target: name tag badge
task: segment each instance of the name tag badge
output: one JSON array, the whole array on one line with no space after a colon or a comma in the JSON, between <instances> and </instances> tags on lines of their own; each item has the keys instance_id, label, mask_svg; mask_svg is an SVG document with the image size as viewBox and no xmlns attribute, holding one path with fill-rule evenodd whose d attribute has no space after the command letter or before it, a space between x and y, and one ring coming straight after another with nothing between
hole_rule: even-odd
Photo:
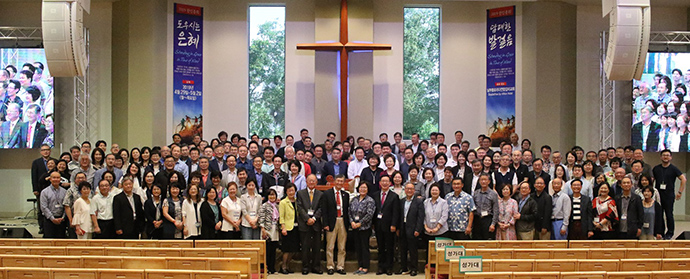
<instances>
[{"instance_id":1,"label":"name tag badge","mask_svg":"<svg viewBox=\"0 0 690 279\"><path fill-rule=\"evenodd\" d=\"M197 229L201 227L201 223L200 222L196 222L195 225Z\"/></svg>"},{"instance_id":2,"label":"name tag badge","mask_svg":"<svg viewBox=\"0 0 690 279\"><path fill-rule=\"evenodd\" d=\"M660 185L660 189L662 190L666 190L666 185L667 184L663 183L661 184Z\"/></svg>"},{"instance_id":3,"label":"name tag badge","mask_svg":"<svg viewBox=\"0 0 690 279\"><path fill-rule=\"evenodd\" d=\"M481 212L481 217L485 217L489 215L488 212L489 211L484 211L486 210L482 211Z\"/></svg>"},{"instance_id":4,"label":"name tag badge","mask_svg":"<svg viewBox=\"0 0 690 279\"><path fill-rule=\"evenodd\" d=\"M133 218L136 219L136 212L133 213Z\"/></svg>"},{"instance_id":5,"label":"name tag badge","mask_svg":"<svg viewBox=\"0 0 690 279\"><path fill-rule=\"evenodd\" d=\"M646 222L644 223L643 224L643 228L647 229L650 228L650 223Z\"/></svg>"},{"instance_id":6,"label":"name tag badge","mask_svg":"<svg viewBox=\"0 0 690 279\"><path fill-rule=\"evenodd\" d=\"M255 217L256 216L256 212L249 212L250 217Z\"/></svg>"},{"instance_id":7,"label":"name tag badge","mask_svg":"<svg viewBox=\"0 0 690 279\"><path fill-rule=\"evenodd\" d=\"M573 220L581 220L581 216L573 216Z\"/></svg>"},{"instance_id":8,"label":"name tag badge","mask_svg":"<svg viewBox=\"0 0 690 279\"><path fill-rule=\"evenodd\" d=\"M321 179L321 175L322 174L318 173L316 175L318 180L319 179L320 180Z\"/></svg>"},{"instance_id":9,"label":"name tag badge","mask_svg":"<svg viewBox=\"0 0 690 279\"><path fill-rule=\"evenodd\" d=\"M336 206L337 211L338 210L341 210L341 206Z\"/></svg>"},{"instance_id":10,"label":"name tag badge","mask_svg":"<svg viewBox=\"0 0 690 279\"><path fill-rule=\"evenodd\" d=\"M313 209L309 209L307 212L307 213L309 216L313 216L314 214L314 213Z\"/></svg>"},{"instance_id":11,"label":"name tag badge","mask_svg":"<svg viewBox=\"0 0 690 279\"><path fill-rule=\"evenodd\" d=\"M430 219L431 224L432 223L436 223L437 221L437 219Z\"/></svg>"},{"instance_id":12,"label":"name tag badge","mask_svg":"<svg viewBox=\"0 0 690 279\"><path fill-rule=\"evenodd\" d=\"M594 217L593 220L594 222L599 223L600 223L600 219L597 215L597 217Z\"/></svg>"},{"instance_id":13,"label":"name tag badge","mask_svg":"<svg viewBox=\"0 0 690 279\"><path fill-rule=\"evenodd\" d=\"M240 214L241 213L237 212L233 214L234 219L236 220L240 218Z\"/></svg>"},{"instance_id":14,"label":"name tag badge","mask_svg":"<svg viewBox=\"0 0 690 279\"><path fill-rule=\"evenodd\" d=\"M379 213L377 216L378 219L382 219L383 215L382 213Z\"/></svg>"},{"instance_id":15,"label":"name tag badge","mask_svg":"<svg viewBox=\"0 0 690 279\"><path fill-rule=\"evenodd\" d=\"M355 221L359 221L360 219L360 217L359 216L355 216L354 219Z\"/></svg>"},{"instance_id":16,"label":"name tag badge","mask_svg":"<svg viewBox=\"0 0 690 279\"><path fill-rule=\"evenodd\" d=\"M296 221L294 224L294 227L298 227L298 223Z\"/></svg>"},{"instance_id":17,"label":"name tag badge","mask_svg":"<svg viewBox=\"0 0 690 279\"><path fill-rule=\"evenodd\" d=\"M623 214L621 217L621 220L627 220L627 214Z\"/></svg>"},{"instance_id":18,"label":"name tag badge","mask_svg":"<svg viewBox=\"0 0 690 279\"><path fill-rule=\"evenodd\" d=\"M60 204L56 204L55 207L55 208L59 208L62 206Z\"/></svg>"},{"instance_id":19,"label":"name tag badge","mask_svg":"<svg viewBox=\"0 0 690 279\"><path fill-rule=\"evenodd\" d=\"M406 223L406 221L407 217L404 217L404 223Z\"/></svg>"}]
</instances>

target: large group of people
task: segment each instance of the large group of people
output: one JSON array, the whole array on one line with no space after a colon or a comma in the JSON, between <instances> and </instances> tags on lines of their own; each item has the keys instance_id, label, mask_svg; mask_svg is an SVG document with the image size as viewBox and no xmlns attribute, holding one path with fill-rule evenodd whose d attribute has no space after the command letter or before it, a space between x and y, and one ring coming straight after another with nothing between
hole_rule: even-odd
<instances>
[{"instance_id":1,"label":"large group of people","mask_svg":"<svg viewBox=\"0 0 690 279\"><path fill-rule=\"evenodd\" d=\"M653 85L646 82L640 82L633 89L633 112L632 143L633 147L642 149L646 151L660 151L666 149L676 152L688 152L690 144L688 139L690 119L688 108L690 104L690 97L687 93L690 85L690 69L684 73L679 69L673 69L670 77L661 73L656 73L653 78Z\"/></svg>"},{"instance_id":2,"label":"large group of people","mask_svg":"<svg viewBox=\"0 0 690 279\"><path fill-rule=\"evenodd\" d=\"M37 148L43 144L54 146L54 119L53 115L54 103L52 78L44 74L44 65L40 62L24 63L20 70L13 65L7 65L4 69L0 69L0 148Z\"/></svg>"},{"instance_id":3,"label":"large group of people","mask_svg":"<svg viewBox=\"0 0 690 279\"><path fill-rule=\"evenodd\" d=\"M427 140L420 140L420 135L412 133L410 145L402 141L402 133L395 133L393 143L384 132L376 142L362 137L336 141L335 134L329 132L323 144L315 144L305 128L296 142L292 136L274 136L273 141L253 135L249 139L221 132L209 142L196 135L190 144L182 143L180 135L174 134L170 145L127 149L100 140L94 145L87 141L54 159L49 144L41 145L41 156L32 165L33 192L39 198L43 232L45 238L204 239L262 239L267 241L267 270L276 273L276 249L283 251L280 273L291 273L289 263L296 254L301 255L302 273L321 273L321 250L326 249L326 272L344 274L348 237L355 248L358 264L357 274L368 274L370 265L370 238L375 235L379 255L377 274L417 274L418 250L426 248L425 242L440 237L462 240L498 240L669 239L674 235L673 202L680 198L685 188L686 178L672 162L672 152L666 149L660 152L661 163L653 168L643 160L643 150L631 146L584 152L578 145L563 153L545 145L533 152L530 140L513 135L498 148L491 148L491 139L484 135L478 136L478 146L474 149L461 131L455 132L453 142L447 144L444 133L432 133ZM394 267L394 258L400 259L398 267Z\"/></svg>"}]
</instances>

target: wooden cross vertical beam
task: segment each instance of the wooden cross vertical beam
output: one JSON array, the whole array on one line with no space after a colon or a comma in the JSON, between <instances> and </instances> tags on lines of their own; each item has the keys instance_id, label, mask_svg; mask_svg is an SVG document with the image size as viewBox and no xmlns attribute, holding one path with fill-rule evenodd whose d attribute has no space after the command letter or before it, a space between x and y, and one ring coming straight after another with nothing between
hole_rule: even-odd
<instances>
[{"instance_id":1,"label":"wooden cross vertical beam","mask_svg":"<svg viewBox=\"0 0 690 279\"><path fill-rule=\"evenodd\" d=\"M341 140L344 141L348 135L347 127L348 127L348 101L349 92L348 88L349 76L349 52L357 50L362 51L390 50L392 45L386 44L360 43L353 43L349 42L348 18L348 13L347 0L341 0L340 19L340 31L339 42L329 43L297 44L297 49L304 50L327 51L335 51L339 52L340 58L340 106L339 104L341 126L340 131Z\"/></svg>"}]
</instances>

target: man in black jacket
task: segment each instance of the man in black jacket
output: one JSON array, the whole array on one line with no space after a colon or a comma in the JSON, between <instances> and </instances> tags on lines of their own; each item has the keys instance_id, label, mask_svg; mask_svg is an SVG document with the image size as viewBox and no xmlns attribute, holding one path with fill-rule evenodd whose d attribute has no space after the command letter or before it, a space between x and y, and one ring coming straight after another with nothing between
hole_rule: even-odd
<instances>
[{"instance_id":1,"label":"man in black jacket","mask_svg":"<svg viewBox=\"0 0 690 279\"><path fill-rule=\"evenodd\" d=\"M122 182L122 192L113 198L113 215L115 231L118 236L124 239L139 239L139 235L143 230L145 222L145 214L142 205L140 196L132 192L133 188L133 182L131 178L125 177Z\"/></svg>"},{"instance_id":2,"label":"man in black jacket","mask_svg":"<svg viewBox=\"0 0 690 279\"><path fill-rule=\"evenodd\" d=\"M415 197L415 184L409 183L405 185L405 192L406 198L400 202L400 226L400 230L398 231L400 243L401 263L400 261L401 269L400 274L409 271L411 276L416 276L417 272L418 258L418 240L420 236L424 231L424 222L425 214L423 200ZM408 251L409 253L409 262L408 259Z\"/></svg>"},{"instance_id":3,"label":"man in black jacket","mask_svg":"<svg viewBox=\"0 0 690 279\"><path fill-rule=\"evenodd\" d=\"M550 180L551 180L550 176L547 172L543 171L543 160L540 158L538 158L533 161L532 165L533 171L528 172L528 181L532 187L533 189L534 187L537 176L543 178L544 182L545 185L549 185Z\"/></svg>"},{"instance_id":4,"label":"man in black jacket","mask_svg":"<svg viewBox=\"0 0 690 279\"><path fill-rule=\"evenodd\" d=\"M273 188L278 194L277 199L281 200L285 197L284 188L289 180L287 173L283 172L280 168L283 163L282 157L278 156L274 156L272 159L274 167L272 171L263 174L264 178L262 182L263 191L267 194L269 189Z\"/></svg>"},{"instance_id":5,"label":"man in black jacket","mask_svg":"<svg viewBox=\"0 0 690 279\"><path fill-rule=\"evenodd\" d=\"M389 176L385 175L380 178L379 184L381 188L380 192L374 195L374 199L376 206L376 215L374 221L376 236L378 247L378 268L377 275L385 273L392 276L392 267L394 255L394 239L400 216L400 198L395 192L390 191L391 179Z\"/></svg>"},{"instance_id":6,"label":"man in black jacket","mask_svg":"<svg viewBox=\"0 0 690 279\"><path fill-rule=\"evenodd\" d=\"M626 177L621 180L622 195L616 196L615 200L617 207L619 219L618 230L620 239L636 239L640 236L644 218L644 211L641 198L636 194L631 192L632 185L632 181L629 177Z\"/></svg>"},{"instance_id":7,"label":"man in black jacket","mask_svg":"<svg viewBox=\"0 0 690 279\"><path fill-rule=\"evenodd\" d=\"M322 222L326 231L327 247L326 251L327 261L327 266L328 274L331 275L336 271L340 274L346 274L344 269L346 253L345 247L347 238L347 231L350 225L349 214L349 194L341 189L346 181L344 175L336 175L335 180L334 187L325 191L321 207L323 219ZM338 244L337 266L335 266L333 258L333 253L336 243Z\"/></svg>"},{"instance_id":8,"label":"man in black jacket","mask_svg":"<svg viewBox=\"0 0 690 279\"><path fill-rule=\"evenodd\" d=\"M307 188L298 191L296 195L297 219L302 246L302 274L307 275L310 271L317 274L322 274L320 266L321 252L321 233L322 229L321 218L322 216L321 201L323 193L315 188L318 181L315 174L311 174L306 178Z\"/></svg>"},{"instance_id":9,"label":"man in black jacket","mask_svg":"<svg viewBox=\"0 0 690 279\"><path fill-rule=\"evenodd\" d=\"M514 218L516 219L516 226L515 224L518 240L533 240L535 235L535 221L537 216L538 206L536 201L531 195L529 183L525 182L521 182L519 189L519 195L517 195L518 207L519 212L514 214Z\"/></svg>"},{"instance_id":10,"label":"man in black jacket","mask_svg":"<svg viewBox=\"0 0 690 279\"><path fill-rule=\"evenodd\" d=\"M531 197L537 202L537 215L535 221L535 239L542 240L550 240L550 233L552 225L551 223L552 207L552 198L544 189L546 185L543 178L539 177L535 180L534 186L535 190Z\"/></svg>"},{"instance_id":11,"label":"man in black jacket","mask_svg":"<svg viewBox=\"0 0 690 279\"><path fill-rule=\"evenodd\" d=\"M51 148L48 144L43 144L40 148L41 157L32 161L31 172L32 185L33 193L37 199L37 203L40 204L40 191L41 193L40 177L47 173L47 164L48 160L53 159L50 157L51 153ZM39 226L39 229L42 233L43 229L43 215L41 210L38 210L38 214L37 214Z\"/></svg>"}]
</instances>

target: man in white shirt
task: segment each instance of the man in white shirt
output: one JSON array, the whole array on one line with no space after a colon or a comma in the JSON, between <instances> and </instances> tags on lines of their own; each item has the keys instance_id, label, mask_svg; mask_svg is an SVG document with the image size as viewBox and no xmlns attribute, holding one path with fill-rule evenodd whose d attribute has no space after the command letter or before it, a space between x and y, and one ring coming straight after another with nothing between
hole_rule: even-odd
<instances>
[{"instance_id":1,"label":"man in white shirt","mask_svg":"<svg viewBox=\"0 0 690 279\"><path fill-rule=\"evenodd\" d=\"M98 185L98 187L100 192L93 197L91 201L91 216L94 227L94 239L113 239L115 235L113 216L113 208L112 204L114 195L110 195L110 191L111 187L109 182L106 180L101 180Z\"/></svg>"},{"instance_id":2,"label":"man in white shirt","mask_svg":"<svg viewBox=\"0 0 690 279\"><path fill-rule=\"evenodd\" d=\"M367 168L368 164L364 158L364 151L362 147L358 147L356 148L355 149L355 160L351 161L348 166L348 177L349 179L353 179L361 174L362 169Z\"/></svg>"}]
</instances>

